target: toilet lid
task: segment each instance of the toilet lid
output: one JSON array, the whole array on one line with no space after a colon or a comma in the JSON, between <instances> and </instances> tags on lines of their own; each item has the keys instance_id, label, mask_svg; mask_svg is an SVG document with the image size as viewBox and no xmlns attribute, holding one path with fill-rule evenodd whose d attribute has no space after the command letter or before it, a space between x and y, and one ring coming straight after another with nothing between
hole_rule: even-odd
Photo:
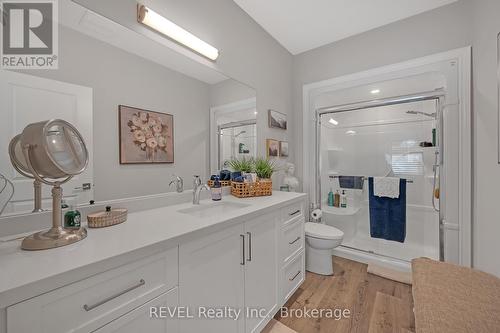
<instances>
[{"instance_id":1,"label":"toilet lid","mask_svg":"<svg viewBox=\"0 0 500 333\"><path fill-rule=\"evenodd\" d=\"M324 239L338 240L343 238L344 234L342 231L334 227L326 225L319 223L315 223L309 222L305 224L305 234L312 237Z\"/></svg>"}]
</instances>

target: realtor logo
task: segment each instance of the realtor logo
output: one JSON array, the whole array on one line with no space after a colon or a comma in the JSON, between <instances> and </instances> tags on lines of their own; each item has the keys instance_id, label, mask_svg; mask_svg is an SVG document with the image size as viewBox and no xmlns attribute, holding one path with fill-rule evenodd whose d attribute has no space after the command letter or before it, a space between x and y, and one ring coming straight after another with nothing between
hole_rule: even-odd
<instances>
[{"instance_id":1,"label":"realtor logo","mask_svg":"<svg viewBox=\"0 0 500 333\"><path fill-rule=\"evenodd\" d=\"M55 0L34 0L30 1L16 0L1 0L2 24L1 67L7 69L57 69L58 65L57 53L58 49L57 4Z\"/></svg>"}]
</instances>

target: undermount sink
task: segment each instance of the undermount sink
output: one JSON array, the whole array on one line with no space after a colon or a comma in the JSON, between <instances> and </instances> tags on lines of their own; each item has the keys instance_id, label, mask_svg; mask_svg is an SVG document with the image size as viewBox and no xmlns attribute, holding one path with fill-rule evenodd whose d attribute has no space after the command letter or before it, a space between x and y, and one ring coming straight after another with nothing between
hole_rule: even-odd
<instances>
[{"instance_id":1,"label":"undermount sink","mask_svg":"<svg viewBox=\"0 0 500 333\"><path fill-rule=\"evenodd\" d=\"M204 203L187 208L181 209L177 212L190 215L197 217L207 217L216 215L221 213L225 213L244 208L250 206L249 204L230 202L221 201L217 202Z\"/></svg>"}]
</instances>

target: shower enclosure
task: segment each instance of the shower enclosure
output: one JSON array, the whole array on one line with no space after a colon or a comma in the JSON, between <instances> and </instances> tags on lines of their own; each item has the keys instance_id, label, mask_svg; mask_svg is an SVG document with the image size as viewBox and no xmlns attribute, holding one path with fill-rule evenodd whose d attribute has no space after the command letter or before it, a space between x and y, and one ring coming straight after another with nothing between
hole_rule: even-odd
<instances>
[{"instance_id":1,"label":"shower enclosure","mask_svg":"<svg viewBox=\"0 0 500 333\"><path fill-rule=\"evenodd\" d=\"M344 231L344 239L342 246L337 249L345 256L366 254L393 261L398 261L407 266L411 259L423 256L442 260L443 250L443 237L440 225L440 208L439 190L444 185L440 174L442 161L440 147L442 133L441 108L443 104L443 92L434 92L318 109L316 113L316 163L317 167L316 204L322 208L323 222ZM407 180L406 193L406 237L403 243L371 237L368 197L368 177L381 177L388 176L401 178ZM328 205L328 194L331 190L333 193L345 191L347 198L347 208L332 207ZM340 188L339 176L360 176L363 182L362 189Z\"/></svg>"}]
</instances>

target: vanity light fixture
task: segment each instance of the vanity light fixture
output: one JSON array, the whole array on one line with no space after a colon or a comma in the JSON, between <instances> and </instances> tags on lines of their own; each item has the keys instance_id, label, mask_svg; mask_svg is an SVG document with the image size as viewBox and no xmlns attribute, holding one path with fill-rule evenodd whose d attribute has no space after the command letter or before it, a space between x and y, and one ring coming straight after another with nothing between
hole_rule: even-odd
<instances>
[{"instance_id":1,"label":"vanity light fixture","mask_svg":"<svg viewBox=\"0 0 500 333\"><path fill-rule=\"evenodd\" d=\"M219 51L214 47L200 39L192 34L144 5L138 4L137 7L137 16L138 22L170 38L179 43L204 56L213 61L217 59L219 55Z\"/></svg>"},{"instance_id":2,"label":"vanity light fixture","mask_svg":"<svg viewBox=\"0 0 500 333\"><path fill-rule=\"evenodd\" d=\"M336 126L337 124L338 126L338 121L334 120L336 119L330 118L329 123L330 123Z\"/></svg>"},{"instance_id":3,"label":"vanity light fixture","mask_svg":"<svg viewBox=\"0 0 500 333\"><path fill-rule=\"evenodd\" d=\"M375 95L380 93L380 89L375 89L371 91L372 92L370 93Z\"/></svg>"}]
</instances>

